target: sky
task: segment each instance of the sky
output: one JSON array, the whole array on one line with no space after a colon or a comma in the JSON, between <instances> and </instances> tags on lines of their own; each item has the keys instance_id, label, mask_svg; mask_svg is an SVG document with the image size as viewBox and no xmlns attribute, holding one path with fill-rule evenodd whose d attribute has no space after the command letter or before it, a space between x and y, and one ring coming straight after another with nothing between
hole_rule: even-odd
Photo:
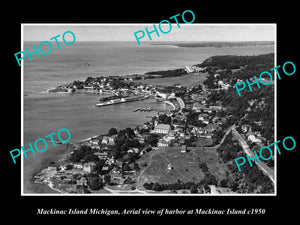
<instances>
[{"instance_id":1,"label":"sky","mask_svg":"<svg viewBox=\"0 0 300 225\"><path fill-rule=\"evenodd\" d=\"M180 23L180 28L178 28L176 23L172 23L172 28L170 32L166 34L164 34L159 31L160 36L158 37L155 32L151 34L152 41L175 41L182 42L221 41L275 41L276 33L276 24L199 24L190 24ZM72 31L76 37L76 41L136 41L134 33L140 30L145 31L145 37L139 41L149 41L145 28L146 26L150 32L153 30L153 24L41 24L23 24L23 41L46 41L55 36L60 35L67 31ZM163 23L162 28L164 31L168 31L169 27L168 23ZM158 24L155 24L158 30Z\"/></svg>"}]
</instances>

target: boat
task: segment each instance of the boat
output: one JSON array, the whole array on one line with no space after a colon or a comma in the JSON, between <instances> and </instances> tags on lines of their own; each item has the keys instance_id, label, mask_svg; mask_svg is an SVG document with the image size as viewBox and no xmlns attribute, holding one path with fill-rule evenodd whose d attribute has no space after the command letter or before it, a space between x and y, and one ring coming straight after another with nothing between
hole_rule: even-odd
<instances>
[{"instance_id":1,"label":"boat","mask_svg":"<svg viewBox=\"0 0 300 225\"><path fill-rule=\"evenodd\" d=\"M106 102L112 100L120 98L119 97L115 95L111 96L110 96L99 98L99 100L97 101L102 102Z\"/></svg>"},{"instance_id":2,"label":"boat","mask_svg":"<svg viewBox=\"0 0 300 225\"><path fill-rule=\"evenodd\" d=\"M149 95L138 95L140 96L123 97L122 98L113 96L112 100L110 96L109 101L104 101L99 99L100 103L95 104L95 106L100 107L110 105L118 104L122 103L135 101L140 100L141 100L145 99L149 97Z\"/></svg>"},{"instance_id":3,"label":"boat","mask_svg":"<svg viewBox=\"0 0 300 225\"><path fill-rule=\"evenodd\" d=\"M124 98L126 102L137 101L137 100L141 100L145 99L149 97L148 95L141 95L137 96L133 96Z\"/></svg>"},{"instance_id":4,"label":"boat","mask_svg":"<svg viewBox=\"0 0 300 225\"><path fill-rule=\"evenodd\" d=\"M143 112L148 112L153 111L153 108L152 107L149 107L145 108L137 108L132 111L136 112L138 111Z\"/></svg>"}]
</instances>

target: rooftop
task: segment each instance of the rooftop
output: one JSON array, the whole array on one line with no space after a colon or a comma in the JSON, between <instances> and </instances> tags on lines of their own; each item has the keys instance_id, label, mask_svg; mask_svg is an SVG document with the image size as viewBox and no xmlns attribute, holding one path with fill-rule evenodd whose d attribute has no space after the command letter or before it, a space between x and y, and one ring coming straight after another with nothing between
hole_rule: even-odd
<instances>
[{"instance_id":1,"label":"rooftop","mask_svg":"<svg viewBox=\"0 0 300 225\"><path fill-rule=\"evenodd\" d=\"M166 124L159 124L154 128L157 129L165 129L169 130L170 129L170 125Z\"/></svg>"}]
</instances>

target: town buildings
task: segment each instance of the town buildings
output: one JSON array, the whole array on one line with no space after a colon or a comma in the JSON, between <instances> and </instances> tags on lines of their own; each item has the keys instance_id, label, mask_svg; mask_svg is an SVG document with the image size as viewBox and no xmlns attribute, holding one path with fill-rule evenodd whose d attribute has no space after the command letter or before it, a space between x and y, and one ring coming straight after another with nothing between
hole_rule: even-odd
<instances>
[{"instance_id":1,"label":"town buildings","mask_svg":"<svg viewBox=\"0 0 300 225\"><path fill-rule=\"evenodd\" d=\"M159 124L155 126L154 133L163 134L168 134L170 131L170 125L166 124Z\"/></svg>"}]
</instances>

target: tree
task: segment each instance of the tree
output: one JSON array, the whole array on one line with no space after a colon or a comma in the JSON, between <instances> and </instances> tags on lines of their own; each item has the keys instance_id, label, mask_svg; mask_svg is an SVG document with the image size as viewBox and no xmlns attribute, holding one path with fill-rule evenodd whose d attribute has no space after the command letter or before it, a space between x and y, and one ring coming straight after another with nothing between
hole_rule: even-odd
<instances>
[{"instance_id":1,"label":"tree","mask_svg":"<svg viewBox=\"0 0 300 225\"><path fill-rule=\"evenodd\" d=\"M116 128L111 128L108 133L108 136L112 136L117 134L118 132Z\"/></svg>"},{"instance_id":2,"label":"tree","mask_svg":"<svg viewBox=\"0 0 300 225\"><path fill-rule=\"evenodd\" d=\"M159 139L159 135L157 134L150 134L147 138L145 142L146 145L150 145L154 147L158 146L157 145L158 139Z\"/></svg>"},{"instance_id":3,"label":"tree","mask_svg":"<svg viewBox=\"0 0 300 225\"><path fill-rule=\"evenodd\" d=\"M190 188L190 193L198 193L197 185L196 184L192 184Z\"/></svg>"},{"instance_id":4,"label":"tree","mask_svg":"<svg viewBox=\"0 0 300 225\"><path fill-rule=\"evenodd\" d=\"M92 153L93 154L88 154L84 156L83 161L86 162L98 162L99 161L99 157L95 155Z\"/></svg>"},{"instance_id":5,"label":"tree","mask_svg":"<svg viewBox=\"0 0 300 225\"><path fill-rule=\"evenodd\" d=\"M120 152L119 148L115 147L114 146L111 150L111 155L116 159L120 158L121 154L120 156Z\"/></svg>"},{"instance_id":6,"label":"tree","mask_svg":"<svg viewBox=\"0 0 300 225\"><path fill-rule=\"evenodd\" d=\"M223 187L228 187L228 180L226 177L224 180L223 178L220 182L220 186Z\"/></svg>"},{"instance_id":7,"label":"tree","mask_svg":"<svg viewBox=\"0 0 300 225\"><path fill-rule=\"evenodd\" d=\"M98 160L100 161L96 162L94 169L94 172L98 173L96 174L101 174L103 166L105 165L105 160Z\"/></svg>"},{"instance_id":8,"label":"tree","mask_svg":"<svg viewBox=\"0 0 300 225\"><path fill-rule=\"evenodd\" d=\"M165 114L160 114L158 119L159 119L160 122L164 124L171 124L171 120L172 122L171 118L172 117L170 117Z\"/></svg>"},{"instance_id":9,"label":"tree","mask_svg":"<svg viewBox=\"0 0 300 225\"><path fill-rule=\"evenodd\" d=\"M71 154L70 159L71 162L81 162L79 161L85 157L85 156L89 154L93 154L94 152L90 146L85 145L81 145L78 150L76 150Z\"/></svg>"},{"instance_id":10,"label":"tree","mask_svg":"<svg viewBox=\"0 0 300 225\"><path fill-rule=\"evenodd\" d=\"M102 188L103 186L103 182L101 178L97 177L92 177L90 180L89 185L91 190L98 190Z\"/></svg>"},{"instance_id":11,"label":"tree","mask_svg":"<svg viewBox=\"0 0 300 225\"><path fill-rule=\"evenodd\" d=\"M153 182L149 183L145 182L143 185L143 187L147 190L153 190L154 183Z\"/></svg>"},{"instance_id":12,"label":"tree","mask_svg":"<svg viewBox=\"0 0 300 225\"><path fill-rule=\"evenodd\" d=\"M128 126L125 130L125 133L128 138L133 138L135 135L134 130L129 127Z\"/></svg>"},{"instance_id":13,"label":"tree","mask_svg":"<svg viewBox=\"0 0 300 225\"><path fill-rule=\"evenodd\" d=\"M66 170L70 170L73 169L73 165L69 164L66 166Z\"/></svg>"},{"instance_id":14,"label":"tree","mask_svg":"<svg viewBox=\"0 0 300 225\"><path fill-rule=\"evenodd\" d=\"M163 190L161 185L159 183L155 182L153 186L153 190L156 191L162 191Z\"/></svg>"},{"instance_id":15,"label":"tree","mask_svg":"<svg viewBox=\"0 0 300 225\"><path fill-rule=\"evenodd\" d=\"M207 163L202 162L204 163L200 163L199 166L199 168L203 171L201 172L207 173L208 172L208 168L206 164Z\"/></svg>"},{"instance_id":16,"label":"tree","mask_svg":"<svg viewBox=\"0 0 300 225\"><path fill-rule=\"evenodd\" d=\"M137 164L139 163L134 163L133 165L133 169L137 171L141 170L140 169L139 165Z\"/></svg>"},{"instance_id":17,"label":"tree","mask_svg":"<svg viewBox=\"0 0 300 225\"><path fill-rule=\"evenodd\" d=\"M104 175L104 181L106 184L110 184L111 180L111 176L109 174L105 174L107 175Z\"/></svg>"},{"instance_id":18,"label":"tree","mask_svg":"<svg viewBox=\"0 0 300 225\"><path fill-rule=\"evenodd\" d=\"M131 170L130 166L126 163L124 163L123 170L126 171L130 171Z\"/></svg>"}]
</instances>

